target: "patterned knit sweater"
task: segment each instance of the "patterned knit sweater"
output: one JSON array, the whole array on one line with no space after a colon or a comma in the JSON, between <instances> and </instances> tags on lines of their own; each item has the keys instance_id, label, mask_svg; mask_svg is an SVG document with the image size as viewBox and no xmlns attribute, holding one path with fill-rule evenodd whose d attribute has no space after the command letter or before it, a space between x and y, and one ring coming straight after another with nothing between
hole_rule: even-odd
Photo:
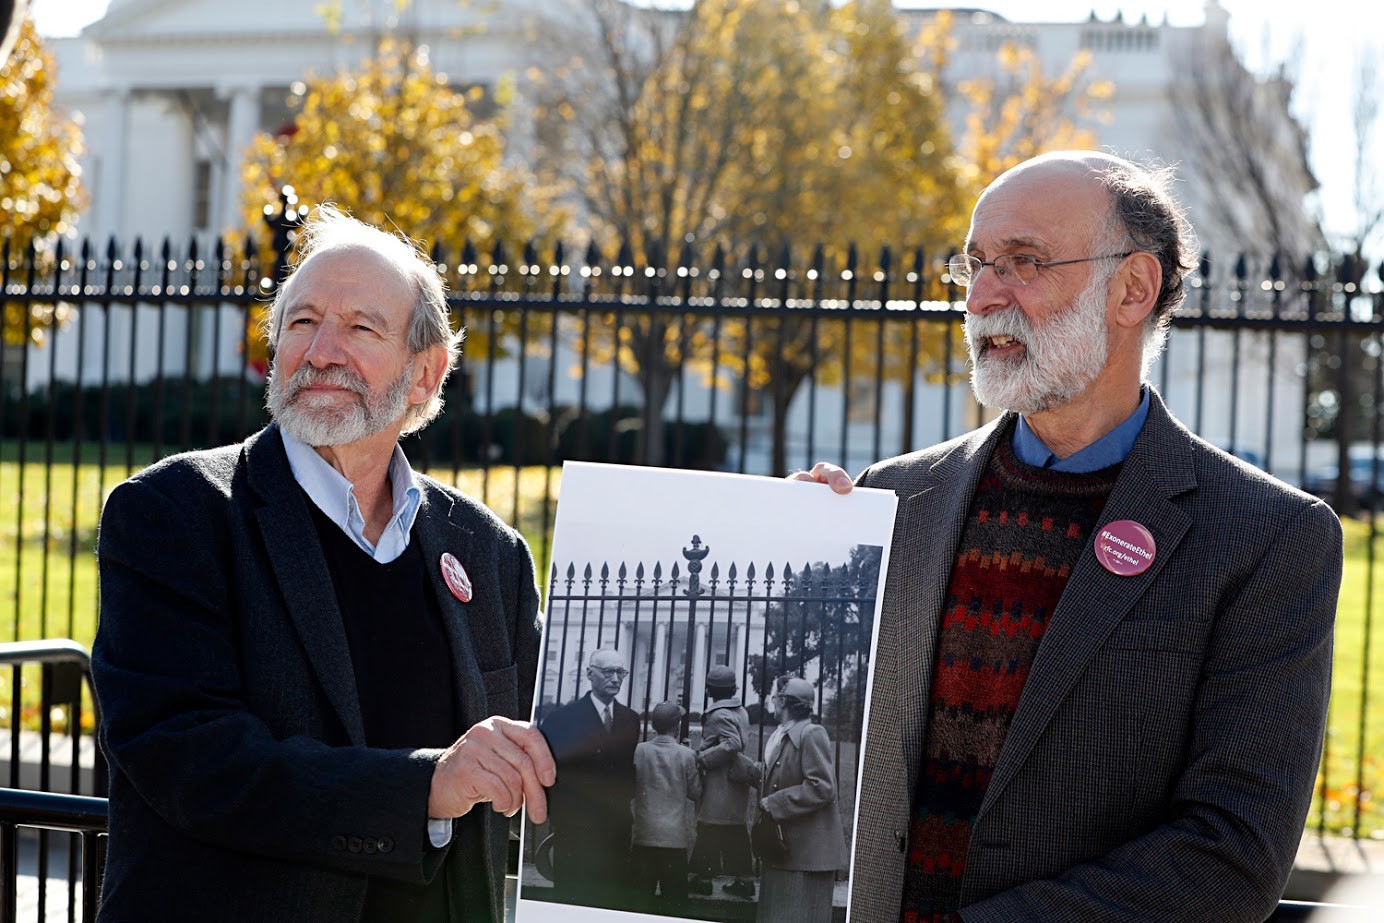
<instances>
[{"instance_id":1,"label":"patterned knit sweater","mask_svg":"<svg viewBox=\"0 0 1384 923\"><path fill-rule=\"evenodd\" d=\"M1085 549L1120 469L1118 465L1090 474L1066 474L1028 466L1016 458L1008 435L1001 437L972 502L953 569L939 633L923 759L915 793L901 918L904 923L954 923L971 831L1042 637L1078 558Z\"/></svg>"}]
</instances>

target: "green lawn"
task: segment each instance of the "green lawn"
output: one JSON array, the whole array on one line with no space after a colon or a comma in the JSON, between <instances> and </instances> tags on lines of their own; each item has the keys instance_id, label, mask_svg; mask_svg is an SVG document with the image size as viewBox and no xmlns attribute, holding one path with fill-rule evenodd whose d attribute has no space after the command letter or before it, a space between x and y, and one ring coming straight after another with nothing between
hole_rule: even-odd
<instances>
[{"instance_id":1,"label":"green lawn","mask_svg":"<svg viewBox=\"0 0 1384 923\"><path fill-rule=\"evenodd\" d=\"M103 468L93 459L73 465L71 451L55 452L53 468L46 468L42 447L32 447L22 468L11 445L0 456L0 641L69 637L88 645L94 633L97 603L94 554L97 520L105 496L128 472L124 458ZM551 530L561 469L509 468L431 471L434 476L484 501L502 517L517 524L533 550L541 578L547 563L549 547L544 528Z\"/></svg>"},{"instance_id":2,"label":"green lawn","mask_svg":"<svg viewBox=\"0 0 1384 923\"><path fill-rule=\"evenodd\" d=\"M50 475L41 446L30 445L24 466L19 466L16 446L7 443L0 452L0 641L69 637L89 646L94 633L96 605L94 542L101 500L126 473L125 455L116 455L102 469L89 449L75 466L70 445L56 449ZM1368 558L1370 527L1368 521L1346 520L1346 565L1338 617L1334 683L1324 769L1309 821L1311 828L1384 839L1384 640L1384 630L1384 515L1375 530L1373 563ZM505 520L518 523L538 559L540 584L545 584L549 545L544 532L552 527L560 469L534 468L429 472L487 503ZM9 721L9 683L0 683L0 725ZM25 672L24 685L36 688L38 680ZM147 452L137 452L136 463L147 459Z\"/></svg>"},{"instance_id":3,"label":"green lawn","mask_svg":"<svg viewBox=\"0 0 1384 923\"><path fill-rule=\"evenodd\" d=\"M1345 569L1338 610L1332 696L1323 770L1309 826L1349 834L1358 829L1361 836L1384 840L1384 690L1384 588L1384 515L1375 525L1373 562L1369 560L1370 528L1368 521L1345 519Z\"/></svg>"}]
</instances>

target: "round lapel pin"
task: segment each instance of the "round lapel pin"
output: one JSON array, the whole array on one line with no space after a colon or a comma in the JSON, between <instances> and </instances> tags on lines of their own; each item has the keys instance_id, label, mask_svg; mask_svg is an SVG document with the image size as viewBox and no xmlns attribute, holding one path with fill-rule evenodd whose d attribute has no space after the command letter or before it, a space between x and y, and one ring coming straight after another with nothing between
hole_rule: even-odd
<instances>
[{"instance_id":1,"label":"round lapel pin","mask_svg":"<svg viewBox=\"0 0 1384 923\"><path fill-rule=\"evenodd\" d=\"M461 563L453 554L447 552L442 554L440 561L440 567L444 580L453 596L464 603L469 602L472 598L472 585L470 579Z\"/></svg>"},{"instance_id":2,"label":"round lapel pin","mask_svg":"<svg viewBox=\"0 0 1384 923\"><path fill-rule=\"evenodd\" d=\"M1109 523L1098 530L1095 542L1096 559L1108 571L1118 576L1135 576L1146 571L1155 560L1156 546L1152 535L1144 526L1132 520L1120 520Z\"/></svg>"}]
</instances>

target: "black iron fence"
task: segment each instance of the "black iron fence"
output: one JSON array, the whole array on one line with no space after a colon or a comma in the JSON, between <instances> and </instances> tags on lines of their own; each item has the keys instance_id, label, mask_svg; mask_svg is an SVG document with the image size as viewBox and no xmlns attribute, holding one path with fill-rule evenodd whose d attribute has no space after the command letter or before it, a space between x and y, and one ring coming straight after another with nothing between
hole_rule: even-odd
<instances>
[{"instance_id":1,"label":"black iron fence","mask_svg":"<svg viewBox=\"0 0 1384 923\"><path fill-rule=\"evenodd\" d=\"M107 775L105 763L93 737L101 716L92 692L89 654L83 646L67 640L0 643L0 667L9 668L8 696L5 703L9 721L0 738L6 744L0 754L0 891L0 923L17 920L21 897L33 919L94 920L105 848ZM21 873L29 886L19 888Z\"/></svg>"},{"instance_id":2,"label":"black iron fence","mask_svg":"<svg viewBox=\"0 0 1384 923\"><path fill-rule=\"evenodd\" d=\"M826 458L855 471L871 461L958 435L983 418L968 394L960 294L940 270L945 254L729 249L646 254L528 247L432 252L468 338L462 365L447 385L447 411L406 446L415 465L476 495L528 535L545 573L561 462L570 459L645 463L776 474ZM254 247L164 243L160 246L55 242L0 254L5 341L0 356L0 640L65 637L91 641L97 608L93 551L97 518L106 492L127 473L173 451L238 439L263 423L262 386L266 358L257 326L275 273ZM1366 838L1384 831L1381 703L1384 654L1373 635L1384 415L1384 300L1372 270L1348 262L1210 260L1205 261L1152 378L1177 415L1201 435L1287 481L1334 497L1347 517L1348 567L1341 609L1331 734L1312 827ZM7 705L7 723L36 728L40 718L16 695Z\"/></svg>"}]
</instances>

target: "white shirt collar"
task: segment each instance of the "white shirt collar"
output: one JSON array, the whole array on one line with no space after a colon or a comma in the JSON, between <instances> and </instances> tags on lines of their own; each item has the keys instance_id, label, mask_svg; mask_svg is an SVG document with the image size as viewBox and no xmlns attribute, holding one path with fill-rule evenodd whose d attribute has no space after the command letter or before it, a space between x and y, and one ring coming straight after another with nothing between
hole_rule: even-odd
<instances>
[{"instance_id":1,"label":"white shirt collar","mask_svg":"<svg viewBox=\"0 0 1384 923\"><path fill-rule=\"evenodd\" d=\"M401 448L395 444L389 467L393 498L391 519L376 544L372 544L364 535L365 523L351 483L310 446L280 429L280 433L290 467L295 479L316 506L379 563L387 563L398 558L408 546L411 530L421 503L421 493L414 474Z\"/></svg>"}]
</instances>

